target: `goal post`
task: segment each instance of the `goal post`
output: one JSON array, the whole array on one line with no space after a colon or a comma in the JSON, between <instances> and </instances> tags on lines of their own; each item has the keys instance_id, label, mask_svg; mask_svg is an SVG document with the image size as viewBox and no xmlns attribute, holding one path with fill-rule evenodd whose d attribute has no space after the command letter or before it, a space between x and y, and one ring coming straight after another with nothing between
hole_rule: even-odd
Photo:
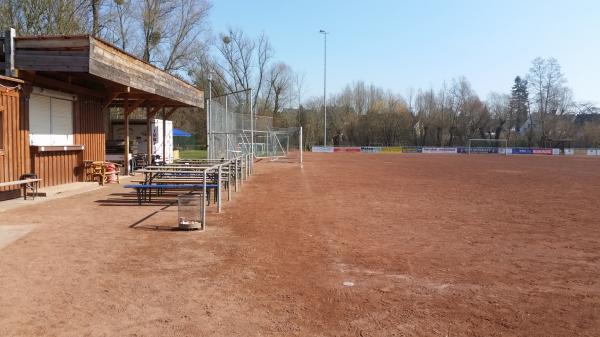
<instances>
[{"instance_id":1,"label":"goal post","mask_svg":"<svg viewBox=\"0 0 600 337\"><path fill-rule=\"evenodd\" d=\"M470 154L479 154L483 153L490 154L496 154L507 155L507 150L508 144L506 139L480 139L474 138L468 140L467 152L470 156Z\"/></svg>"}]
</instances>

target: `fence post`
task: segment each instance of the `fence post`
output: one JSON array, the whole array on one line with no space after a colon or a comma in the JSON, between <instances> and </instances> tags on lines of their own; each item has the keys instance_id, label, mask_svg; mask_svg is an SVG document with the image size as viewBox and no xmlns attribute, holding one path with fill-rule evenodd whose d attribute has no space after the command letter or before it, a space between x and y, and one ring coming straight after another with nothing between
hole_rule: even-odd
<instances>
[{"instance_id":1,"label":"fence post","mask_svg":"<svg viewBox=\"0 0 600 337\"><path fill-rule=\"evenodd\" d=\"M303 129L304 128L300 127L299 134L299 145L300 155L300 159L301 169L303 166Z\"/></svg>"},{"instance_id":2,"label":"fence post","mask_svg":"<svg viewBox=\"0 0 600 337\"><path fill-rule=\"evenodd\" d=\"M245 178L246 180L245 172L247 164L247 156L243 156L242 158L241 167L241 182L242 186L244 183Z\"/></svg>"},{"instance_id":3,"label":"fence post","mask_svg":"<svg viewBox=\"0 0 600 337\"><path fill-rule=\"evenodd\" d=\"M234 166L235 170L234 172L235 176L234 181L235 179L235 192L238 192L238 165L239 157L236 156L235 158L235 162Z\"/></svg>"},{"instance_id":4,"label":"fence post","mask_svg":"<svg viewBox=\"0 0 600 337\"><path fill-rule=\"evenodd\" d=\"M202 229L203 231L206 227L206 207L207 191L207 187L206 185L207 181L207 177L206 170L207 169L203 170L203 185L202 208Z\"/></svg>"},{"instance_id":5,"label":"fence post","mask_svg":"<svg viewBox=\"0 0 600 337\"><path fill-rule=\"evenodd\" d=\"M222 176L222 165L219 165L218 167L218 171L217 194L217 213L221 213L221 196Z\"/></svg>"},{"instance_id":6,"label":"fence post","mask_svg":"<svg viewBox=\"0 0 600 337\"><path fill-rule=\"evenodd\" d=\"M229 161L228 168L228 181L227 185L228 197L228 201L232 200L231 199L231 193L232 171L232 166L231 161Z\"/></svg>"}]
</instances>

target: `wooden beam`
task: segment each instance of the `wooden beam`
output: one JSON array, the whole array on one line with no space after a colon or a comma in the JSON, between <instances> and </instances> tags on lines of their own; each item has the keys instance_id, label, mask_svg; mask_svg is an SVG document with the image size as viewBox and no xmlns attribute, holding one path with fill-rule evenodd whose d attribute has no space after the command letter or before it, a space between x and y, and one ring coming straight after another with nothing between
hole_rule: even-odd
<instances>
[{"instance_id":1,"label":"wooden beam","mask_svg":"<svg viewBox=\"0 0 600 337\"><path fill-rule=\"evenodd\" d=\"M166 100L170 100L167 98L162 98L161 96L149 93L133 92L129 91L127 96L131 99L135 99L162 100L160 99ZM126 87L129 88L131 87Z\"/></svg>"},{"instance_id":2,"label":"wooden beam","mask_svg":"<svg viewBox=\"0 0 600 337\"><path fill-rule=\"evenodd\" d=\"M124 107L124 114L125 116L129 116L131 113L145 102L145 100L135 100L133 104L129 105L130 104L126 104L126 107Z\"/></svg>"},{"instance_id":3,"label":"wooden beam","mask_svg":"<svg viewBox=\"0 0 600 337\"><path fill-rule=\"evenodd\" d=\"M123 116L124 121L124 153L123 162L125 170L125 174L128 175L130 174L129 163L129 154L130 150L129 145L129 115L135 108L131 109L137 102L131 105L129 104L128 97L124 97L124 118Z\"/></svg>"},{"instance_id":4,"label":"wooden beam","mask_svg":"<svg viewBox=\"0 0 600 337\"><path fill-rule=\"evenodd\" d=\"M102 106L101 112L104 113L115 99L119 96L120 93L118 92L113 92L112 94L111 92L107 98L107 101L103 107Z\"/></svg>"},{"instance_id":5,"label":"wooden beam","mask_svg":"<svg viewBox=\"0 0 600 337\"><path fill-rule=\"evenodd\" d=\"M4 46L5 62L4 66L5 68L4 75L12 77L16 75L15 70L15 48L14 39L16 35L16 32L14 28L11 28L5 32L4 39Z\"/></svg>"},{"instance_id":6,"label":"wooden beam","mask_svg":"<svg viewBox=\"0 0 600 337\"><path fill-rule=\"evenodd\" d=\"M176 112L177 109L179 109L179 107L172 107L174 108L170 108L172 109L167 113L165 118L167 119L171 117L172 114Z\"/></svg>"},{"instance_id":7,"label":"wooden beam","mask_svg":"<svg viewBox=\"0 0 600 337\"><path fill-rule=\"evenodd\" d=\"M164 107L163 108L162 113L163 117L162 124L162 148L163 160L163 164L164 164L168 163L166 161L166 115Z\"/></svg>"},{"instance_id":8,"label":"wooden beam","mask_svg":"<svg viewBox=\"0 0 600 337\"><path fill-rule=\"evenodd\" d=\"M161 105L157 105L159 106L154 106L151 110L147 112L147 119L153 119L163 106Z\"/></svg>"},{"instance_id":9,"label":"wooden beam","mask_svg":"<svg viewBox=\"0 0 600 337\"><path fill-rule=\"evenodd\" d=\"M66 91L71 93L84 95L96 97L101 98L106 98L106 94L102 92L83 87L76 85L63 81L33 73L22 71L18 73L20 78L32 83L35 85L39 85L62 91Z\"/></svg>"}]
</instances>

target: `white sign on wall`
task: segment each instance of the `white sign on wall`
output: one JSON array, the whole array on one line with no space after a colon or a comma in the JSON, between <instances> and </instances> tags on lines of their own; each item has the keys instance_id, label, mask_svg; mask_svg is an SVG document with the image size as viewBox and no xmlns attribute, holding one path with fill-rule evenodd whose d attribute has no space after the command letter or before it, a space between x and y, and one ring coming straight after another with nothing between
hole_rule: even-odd
<instances>
[{"instance_id":1,"label":"white sign on wall","mask_svg":"<svg viewBox=\"0 0 600 337\"><path fill-rule=\"evenodd\" d=\"M324 153L330 153L334 152L334 148L330 146L313 146L311 150L313 151L311 152Z\"/></svg>"},{"instance_id":2,"label":"white sign on wall","mask_svg":"<svg viewBox=\"0 0 600 337\"><path fill-rule=\"evenodd\" d=\"M429 154L454 154L458 153L458 149L457 148L435 147L423 147L422 149L422 153Z\"/></svg>"}]
</instances>

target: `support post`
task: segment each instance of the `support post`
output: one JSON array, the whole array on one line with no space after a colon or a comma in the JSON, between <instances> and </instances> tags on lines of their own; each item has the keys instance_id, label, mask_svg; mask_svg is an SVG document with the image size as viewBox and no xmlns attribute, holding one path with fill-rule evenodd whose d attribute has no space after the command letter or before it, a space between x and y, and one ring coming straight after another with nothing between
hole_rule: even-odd
<instances>
[{"instance_id":1,"label":"support post","mask_svg":"<svg viewBox=\"0 0 600 337\"><path fill-rule=\"evenodd\" d=\"M255 123L253 111L253 91L254 90L250 89L250 112L251 132L251 151L252 157L253 159L255 155L254 148L254 133Z\"/></svg>"},{"instance_id":2,"label":"support post","mask_svg":"<svg viewBox=\"0 0 600 337\"><path fill-rule=\"evenodd\" d=\"M239 181L238 174L238 163L239 159L237 156L235 159L235 165L234 163L235 169L235 192L238 192L238 179Z\"/></svg>"},{"instance_id":3,"label":"support post","mask_svg":"<svg viewBox=\"0 0 600 337\"><path fill-rule=\"evenodd\" d=\"M153 131L151 119L149 108L146 108L147 124L147 150L146 165L148 166L152 165L153 142L153 138L152 131Z\"/></svg>"},{"instance_id":4,"label":"support post","mask_svg":"<svg viewBox=\"0 0 600 337\"><path fill-rule=\"evenodd\" d=\"M4 37L4 42L5 64L5 68L4 75L11 77L16 77L15 62L15 49L14 40L16 36L16 31L14 28L10 28L5 32Z\"/></svg>"},{"instance_id":5,"label":"support post","mask_svg":"<svg viewBox=\"0 0 600 337\"><path fill-rule=\"evenodd\" d=\"M303 128L301 125L299 132L299 143L300 157L300 161L301 169L303 166Z\"/></svg>"},{"instance_id":6,"label":"support post","mask_svg":"<svg viewBox=\"0 0 600 337\"><path fill-rule=\"evenodd\" d=\"M203 186L202 205L202 229L203 231L206 227L206 212L207 192L207 185L206 187L207 181L207 177L206 170L204 170L203 173Z\"/></svg>"},{"instance_id":7,"label":"support post","mask_svg":"<svg viewBox=\"0 0 600 337\"><path fill-rule=\"evenodd\" d=\"M212 152L210 146L211 145L210 140L210 132L211 128L210 125L211 117L212 95L212 74L209 74L209 89L208 108L205 108L206 112L206 135L207 153L207 157L208 159L212 159Z\"/></svg>"},{"instance_id":8,"label":"support post","mask_svg":"<svg viewBox=\"0 0 600 337\"><path fill-rule=\"evenodd\" d=\"M290 140L289 133L289 127L287 131L286 146L286 158L289 154L289 144Z\"/></svg>"},{"instance_id":9,"label":"support post","mask_svg":"<svg viewBox=\"0 0 600 337\"><path fill-rule=\"evenodd\" d=\"M249 156L247 157L246 174L246 180L248 180L250 173L250 166L251 158L253 157Z\"/></svg>"},{"instance_id":10,"label":"support post","mask_svg":"<svg viewBox=\"0 0 600 337\"><path fill-rule=\"evenodd\" d=\"M231 199L231 191L232 185L231 187L232 179L232 164L233 163L229 162L228 167L228 182L227 187L228 197L228 201L232 200Z\"/></svg>"},{"instance_id":11,"label":"support post","mask_svg":"<svg viewBox=\"0 0 600 337\"><path fill-rule=\"evenodd\" d=\"M163 165L167 164L166 163L166 116L165 109L163 106L162 111L163 118L162 135L162 145Z\"/></svg>"},{"instance_id":12,"label":"support post","mask_svg":"<svg viewBox=\"0 0 600 337\"><path fill-rule=\"evenodd\" d=\"M241 184L243 185L246 178L245 174L247 165L247 159L249 155L247 154L242 157L241 168Z\"/></svg>"},{"instance_id":13,"label":"support post","mask_svg":"<svg viewBox=\"0 0 600 337\"><path fill-rule=\"evenodd\" d=\"M222 174L222 165L219 165L218 168L218 174L217 179L218 177L217 188L217 213L221 213L221 198Z\"/></svg>"},{"instance_id":14,"label":"support post","mask_svg":"<svg viewBox=\"0 0 600 337\"><path fill-rule=\"evenodd\" d=\"M229 151L229 138L228 119L228 96L225 96L225 122L226 142L226 159L228 159L230 158Z\"/></svg>"},{"instance_id":15,"label":"support post","mask_svg":"<svg viewBox=\"0 0 600 337\"><path fill-rule=\"evenodd\" d=\"M128 100L129 99L125 98L124 103L124 153L123 162L125 170L125 175L130 175L129 158L129 117L128 104Z\"/></svg>"}]
</instances>

